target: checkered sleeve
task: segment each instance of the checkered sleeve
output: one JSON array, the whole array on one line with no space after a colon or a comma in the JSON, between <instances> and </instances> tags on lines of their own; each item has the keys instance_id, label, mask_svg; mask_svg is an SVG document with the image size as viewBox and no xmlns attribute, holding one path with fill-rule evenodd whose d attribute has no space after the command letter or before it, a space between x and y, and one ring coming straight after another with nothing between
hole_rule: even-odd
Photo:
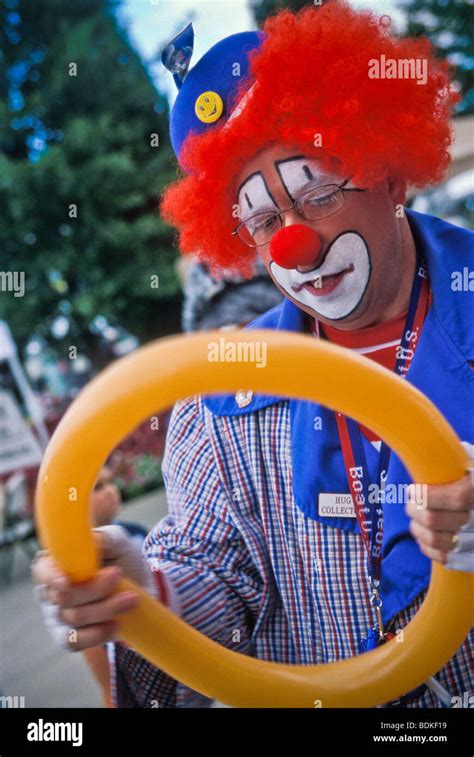
<instances>
[{"instance_id":1,"label":"checkered sleeve","mask_svg":"<svg viewBox=\"0 0 474 757\"><path fill-rule=\"evenodd\" d=\"M152 571L161 573L174 592L176 605L182 618L205 635L235 651L251 655L251 633L261 600L262 581L240 533L232 521L232 507L219 476L219 470L206 426L201 397L193 397L176 404L171 417L163 462L163 471L168 501L168 515L155 526L148 536L144 546L144 553ZM122 684L122 690L130 694L140 707L179 707L192 700L195 706L209 706L209 700L188 690L151 666L134 652L118 646L116 657L119 663L118 679Z\"/></svg>"}]
</instances>

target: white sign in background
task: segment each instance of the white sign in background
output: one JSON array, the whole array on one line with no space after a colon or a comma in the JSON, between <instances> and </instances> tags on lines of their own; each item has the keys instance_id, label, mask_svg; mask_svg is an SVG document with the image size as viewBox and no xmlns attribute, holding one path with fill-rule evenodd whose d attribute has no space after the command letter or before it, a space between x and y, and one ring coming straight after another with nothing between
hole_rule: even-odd
<instances>
[{"instance_id":1,"label":"white sign in background","mask_svg":"<svg viewBox=\"0 0 474 757\"><path fill-rule=\"evenodd\" d=\"M19 407L12 393L0 390L0 475L6 474L23 467L32 467L40 464L42 457L42 450L35 437L25 420Z\"/></svg>"}]
</instances>

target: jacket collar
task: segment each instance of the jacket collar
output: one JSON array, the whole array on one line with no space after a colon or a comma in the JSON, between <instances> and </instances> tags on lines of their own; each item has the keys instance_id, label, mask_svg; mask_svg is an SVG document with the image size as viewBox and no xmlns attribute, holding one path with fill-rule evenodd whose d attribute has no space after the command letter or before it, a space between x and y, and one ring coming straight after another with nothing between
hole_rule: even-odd
<instances>
[{"instance_id":1,"label":"jacket collar","mask_svg":"<svg viewBox=\"0 0 474 757\"><path fill-rule=\"evenodd\" d=\"M246 387L242 387L242 393L209 396L203 397L204 405L214 414L224 416L237 416L250 413L281 401L284 397L273 395L255 394L246 391ZM284 301L246 325L243 330L262 329L272 329L299 332L304 331L305 319L306 314L286 298Z\"/></svg>"}]
</instances>

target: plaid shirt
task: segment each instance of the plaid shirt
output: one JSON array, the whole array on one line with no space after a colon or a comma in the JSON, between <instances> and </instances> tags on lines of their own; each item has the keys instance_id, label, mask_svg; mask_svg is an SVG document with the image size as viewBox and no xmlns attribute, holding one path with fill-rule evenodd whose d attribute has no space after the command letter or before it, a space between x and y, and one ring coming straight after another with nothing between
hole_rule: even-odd
<instances>
[{"instance_id":1,"label":"plaid shirt","mask_svg":"<svg viewBox=\"0 0 474 757\"><path fill-rule=\"evenodd\" d=\"M358 654L360 641L372 625L366 557L360 531L310 516L294 498L303 480L302 466L308 453L303 425L293 437L291 400L283 398L257 398L243 411L236 412L233 396L229 400L231 411L215 412L199 395L177 403L171 416L163 466L170 513L156 525L145 541L144 552L152 570L161 574L183 619L204 634L235 651L275 662L315 665L339 660ZM462 439L474 443L472 418L473 386L470 364L474 361L474 334L470 293L452 290L452 274L468 265L473 235L438 219L406 211L419 252L427 262L433 291L433 306L427 317L408 379L435 403ZM429 563L407 532L408 520L399 508L385 511L384 530L390 535L381 575L398 602L390 604L390 594L384 591L384 609L390 622L385 630L397 631L407 624L423 600L429 576ZM209 700L171 679L123 644L111 645L114 698L118 706L161 707L209 706ZM436 678L455 697L472 691L472 647L474 640L472 633ZM258 319L260 326L301 331L302 311L287 301ZM439 701L428 689L403 704L409 707L439 707ZM334 473L320 456L320 466L306 467L321 479ZM293 479L294 469L302 475Z\"/></svg>"},{"instance_id":2,"label":"plaid shirt","mask_svg":"<svg viewBox=\"0 0 474 757\"><path fill-rule=\"evenodd\" d=\"M144 553L152 569L164 571L179 597L182 618L206 635L233 650L267 660L299 664L317 664L340 660L357 654L360 640L368 632L372 617L369 601L366 555L360 535L331 527L305 516L293 500L289 406L286 400L242 416L218 416L208 411L199 395L178 403L172 412L163 467L170 513L155 526L145 542ZM117 706L142 707L171 707L210 706L211 702L158 670L131 649L120 643L114 645L114 695ZM471 688L472 641L467 640L436 678L453 694L460 696ZM424 592L408 608L393 619L388 630L402 629L420 606ZM435 696L428 690L406 705L412 707L440 706Z\"/></svg>"}]
</instances>

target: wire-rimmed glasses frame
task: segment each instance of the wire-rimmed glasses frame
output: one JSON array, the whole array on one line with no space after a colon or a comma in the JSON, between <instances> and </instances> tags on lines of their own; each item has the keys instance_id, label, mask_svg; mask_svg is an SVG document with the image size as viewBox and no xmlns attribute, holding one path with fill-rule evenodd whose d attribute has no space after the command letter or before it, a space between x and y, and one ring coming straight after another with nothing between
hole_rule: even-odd
<instances>
[{"instance_id":1,"label":"wire-rimmed glasses frame","mask_svg":"<svg viewBox=\"0 0 474 757\"><path fill-rule=\"evenodd\" d=\"M283 214L294 209L304 220L317 221L327 218L341 210L345 203L344 192L353 191L364 191L363 189L353 188L345 189L345 185L350 181L349 177L340 185L332 184L310 188L301 195L288 207L283 209L264 211L255 214L239 224L232 232L232 236L238 236L241 241L250 247L258 247L268 244L275 233L283 227ZM254 228L253 233L248 225L260 221L260 228ZM326 201L326 205L311 205L315 200ZM259 233L259 239L255 238L255 233Z\"/></svg>"}]
</instances>

